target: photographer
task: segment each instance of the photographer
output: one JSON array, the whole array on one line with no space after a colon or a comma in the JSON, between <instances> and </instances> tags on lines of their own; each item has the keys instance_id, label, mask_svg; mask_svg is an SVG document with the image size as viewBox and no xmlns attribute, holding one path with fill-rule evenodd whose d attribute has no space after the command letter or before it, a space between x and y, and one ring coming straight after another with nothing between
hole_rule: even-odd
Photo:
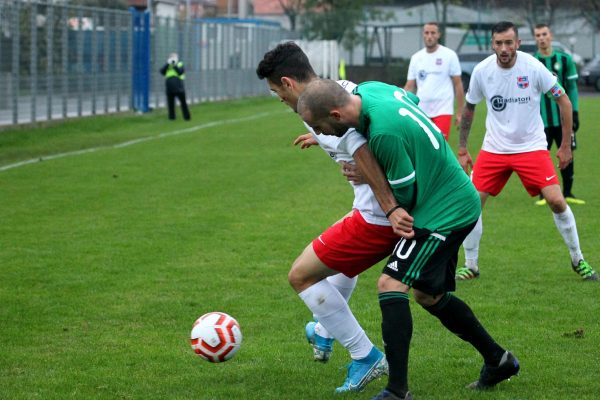
<instances>
[{"instance_id":1,"label":"photographer","mask_svg":"<svg viewBox=\"0 0 600 400\"><path fill-rule=\"evenodd\" d=\"M184 119L186 120L190 120L190 115L186 100L186 97L184 85L185 73L183 63L178 59L178 55L175 53L171 53L165 65L160 69L160 73L166 77L166 91L169 120L175 120L175 98L179 99Z\"/></svg>"}]
</instances>

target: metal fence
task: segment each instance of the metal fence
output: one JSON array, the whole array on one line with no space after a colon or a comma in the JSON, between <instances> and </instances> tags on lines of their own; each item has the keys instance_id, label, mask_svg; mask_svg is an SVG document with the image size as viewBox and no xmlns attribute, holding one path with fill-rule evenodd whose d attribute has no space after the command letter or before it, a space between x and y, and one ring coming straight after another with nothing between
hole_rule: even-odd
<instances>
[{"instance_id":1,"label":"metal fence","mask_svg":"<svg viewBox=\"0 0 600 400\"><path fill-rule=\"evenodd\" d=\"M200 20L188 22L156 17L153 25L152 66L151 70L154 75L166 61L170 52L176 52L184 63L186 71L186 78L185 82L187 95L193 102L237 98L265 93L265 83L257 79L255 72L256 67L266 51L276 43L289 37L289 33L276 26L220 22L207 22ZM164 82L160 79L152 79L151 107L160 107L165 103Z\"/></svg>"},{"instance_id":2,"label":"metal fence","mask_svg":"<svg viewBox=\"0 0 600 400\"><path fill-rule=\"evenodd\" d=\"M134 12L45 3L40 1L0 0L0 125L25 123L130 110L133 105L132 83L134 55L140 45L134 38ZM263 54L277 42L289 38L289 33L278 26L240 23L214 22L200 20L186 21L153 17L149 36L149 101L152 108L162 107L165 103L164 80L158 71L171 52L177 52L186 66L186 90L190 103L265 94L265 84L257 79L254 71Z\"/></svg>"}]
</instances>

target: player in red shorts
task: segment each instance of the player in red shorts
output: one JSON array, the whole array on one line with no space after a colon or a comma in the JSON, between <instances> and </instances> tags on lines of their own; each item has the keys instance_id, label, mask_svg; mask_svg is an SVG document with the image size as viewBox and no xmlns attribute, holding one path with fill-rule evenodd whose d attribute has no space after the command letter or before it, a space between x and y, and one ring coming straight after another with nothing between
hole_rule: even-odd
<instances>
[{"instance_id":1,"label":"player in red shorts","mask_svg":"<svg viewBox=\"0 0 600 400\"><path fill-rule=\"evenodd\" d=\"M351 163L359 162L369 155L372 163L367 170L379 169L377 162L369 151L366 139L352 128L342 138L317 135L308 127L311 132L297 137L294 143L304 148L317 144L335 161L340 163L354 190L353 210L311 242L294 262L288 276L289 282L317 320L306 325L306 336L313 347L315 360L326 362L331 355L334 338L348 350L352 359L345 381L335 392L360 391L372 380L389 371L384 353L374 346L352 313L347 302L356 284L356 276L390 255L399 239L371 189L351 167ZM302 50L295 43L290 42L279 45L265 55L257 69L257 74L260 79L266 78L269 87L282 101L295 110L298 98L307 84L318 78ZM337 81L345 90L350 91L357 85L347 81ZM381 173L380 179L387 185L386 177Z\"/></svg>"},{"instance_id":2,"label":"player in red shorts","mask_svg":"<svg viewBox=\"0 0 600 400\"><path fill-rule=\"evenodd\" d=\"M500 22L492 29L492 44L495 54L487 58L475 67L471 79L460 126L459 161L467 173L472 166L472 180L480 195L482 207L490 195L495 196L499 194L513 172L517 173L528 193L532 196L543 195L552 211L555 223L569 250L572 269L585 280L598 281L600 277L585 260L580 247L575 218L562 193L547 145L543 122L539 112L541 97L547 94L553 97L560 109L563 139L557 154L560 169L564 169L572 160L570 141L572 130L572 104L555 77L535 58L518 50L520 42L517 29L511 22ZM463 280L479 277L478 258L479 245L482 234L481 218L464 242L466 265L456 270L456 279ZM467 141L474 115L475 105L485 98L487 106L486 131L482 148L474 165L467 149Z\"/></svg>"},{"instance_id":3,"label":"player in red shorts","mask_svg":"<svg viewBox=\"0 0 600 400\"><path fill-rule=\"evenodd\" d=\"M464 102L464 90L461 78L461 68L457 54L452 50L440 44L439 40L441 36L437 22L429 22L423 25L423 40L426 46L411 56L406 83L404 89L416 94L419 98L419 106L441 131L447 142L449 136L454 110L454 102L455 96L457 105L456 126L460 125L461 112Z\"/></svg>"}]
</instances>

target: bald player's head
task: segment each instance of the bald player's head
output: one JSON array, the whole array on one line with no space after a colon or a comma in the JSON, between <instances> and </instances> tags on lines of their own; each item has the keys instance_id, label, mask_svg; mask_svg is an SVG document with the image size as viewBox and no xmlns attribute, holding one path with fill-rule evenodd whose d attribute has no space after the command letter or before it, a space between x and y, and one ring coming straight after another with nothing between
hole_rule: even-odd
<instances>
[{"instance_id":1,"label":"bald player's head","mask_svg":"<svg viewBox=\"0 0 600 400\"><path fill-rule=\"evenodd\" d=\"M343 109L351 100L351 95L341 86L337 82L326 79L318 79L307 85L304 91L300 96L298 100L298 113L306 123L312 127L316 132L328 135L342 136L349 127L345 124L340 123L339 118L335 118L339 115L339 110Z\"/></svg>"}]
</instances>

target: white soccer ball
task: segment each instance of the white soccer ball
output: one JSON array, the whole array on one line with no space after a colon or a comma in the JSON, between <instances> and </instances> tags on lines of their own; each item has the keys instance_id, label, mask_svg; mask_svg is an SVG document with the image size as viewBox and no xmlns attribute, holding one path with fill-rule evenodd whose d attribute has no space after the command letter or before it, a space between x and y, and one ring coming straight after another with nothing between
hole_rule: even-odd
<instances>
[{"instance_id":1,"label":"white soccer ball","mask_svg":"<svg viewBox=\"0 0 600 400\"><path fill-rule=\"evenodd\" d=\"M236 354L240 347L242 342L242 334L238 322L228 314L220 312L211 312L201 316L194 322L191 333L191 346L195 353L207 361L215 363L226 361L230 359Z\"/></svg>"}]
</instances>

